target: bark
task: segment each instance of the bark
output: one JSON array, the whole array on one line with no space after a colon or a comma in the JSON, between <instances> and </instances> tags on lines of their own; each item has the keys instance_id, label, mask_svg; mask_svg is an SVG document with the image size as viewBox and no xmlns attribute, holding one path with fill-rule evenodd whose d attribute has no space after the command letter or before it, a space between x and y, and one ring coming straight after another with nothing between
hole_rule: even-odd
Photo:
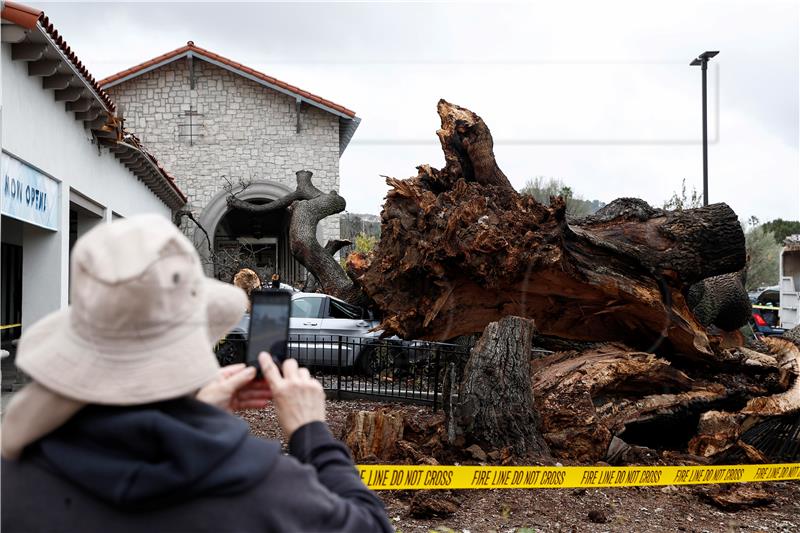
<instances>
[{"instance_id":1,"label":"bark","mask_svg":"<svg viewBox=\"0 0 800 533\"><path fill-rule=\"evenodd\" d=\"M447 415L448 429L452 428L450 443L460 445L471 442L499 447L510 446L516 454L548 454L548 450L538 430L539 424L534 406L530 375L530 348L534 330L532 321L518 317L507 317L497 322L490 323L473 349L465 366L463 378L459 386L457 399L451 398L450 411Z\"/></svg>"},{"instance_id":2,"label":"bark","mask_svg":"<svg viewBox=\"0 0 800 533\"><path fill-rule=\"evenodd\" d=\"M253 213L263 213L283 209L290 208L295 201L312 199L325 194L313 185L312 179L313 173L305 170L296 172L296 179L297 185L295 191L265 204L258 205L239 198L232 194L228 196L227 203L230 209L235 209L242 210Z\"/></svg>"},{"instance_id":3,"label":"bark","mask_svg":"<svg viewBox=\"0 0 800 533\"><path fill-rule=\"evenodd\" d=\"M324 248L325 252L326 252L332 256L336 254L340 250L346 246L352 245L352 241L345 239L329 239Z\"/></svg>"},{"instance_id":4,"label":"bark","mask_svg":"<svg viewBox=\"0 0 800 533\"><path fill-rule=\"evenodd\" d=\"M452 405L457 401L459 390L459 386L463 379L464 369L468 361L470 352L474 347L478 339L477 335L457 337L451 342L463 349L455 350L449 359L445 362L444 369L444 375L442 385L442 399L443 409L445 413L451 413ZM457 429L454 422L451 418L447 418L446 425L449 442L455 442Z\"/></svg>"},{"instance_id":5,"label":"bark","mask_svg":"<svg viewBox=\"0 0 800 533\"><path fill-rule=\"evenodd\" d=\"M787 331L783 335L783 337L793 342L798 345L800 345L800 325L799 325Z\"/></svg>"},{"instance_id":6,"label":"bark","mask_svg":"<svg viewBox=\"0 0 800 533\"><path fill-rule=\"evenodd\" d=\"M725 204L672 212L652 208L639 199L621 199L611 203L595 215L567 224L563 198L554 198L549 207L515 192L493 158L490 132L475 114L441 100L438 107L443 126L438 132L447 165L440 170L420 165L417 176L406 180L387 179L390 188L382 214L381 239L366 271L358 279L368 296L381 311L385 332L403 337L441 340L480 332L488 324L510 314L534 319L541 334L574 340L597 341L621 341L640 349L676 354L684 358L719 363L704 328L689 309L684 296L690 284L718 275L741 270L745 263L744 236L736 214Z\"/></svg>"},{"instance_id":7,"label":"bark","mask_svg":"<svg viewBox=\"0 0 800 533\"><path fill-rule=\"evenodd\" d=\"M361 291L348 276L330 252L319 243L316 236L317 225L322 219L345 210L346 201L334 191L307 199L297 200L290 207L291 219L289 229L290 248L294 257L307 269L314 274L324 292L344 300L358 303L363 299ZM310 183L310 172L302 171L298 173L298 184L301 174L308 174Z\"/></svg>"},{"instance_id":8,"label":"bark","mask_svg":"<svg viewBox=\"0 0 800 533\"><path fill-rule=\"evenodd\" d=\"M713 325L725 332L732 332L747 324L751 317L752 311L751 303L745 287L746 268L739 272L725 274L706 279L691 286L688 292L687 299L690 308L699 322L706 327Z\"/></svg>"}]
</instances>

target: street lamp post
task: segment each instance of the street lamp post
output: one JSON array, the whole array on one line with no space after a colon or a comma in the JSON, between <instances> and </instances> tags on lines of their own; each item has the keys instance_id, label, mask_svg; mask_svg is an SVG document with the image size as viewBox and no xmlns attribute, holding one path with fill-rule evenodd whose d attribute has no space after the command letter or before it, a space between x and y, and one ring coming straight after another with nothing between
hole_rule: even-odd
<instances>
[{"instance_id":1,"label":"street lamp post","mask_svg":"<svg viewBox=\"0 0 800 533\"><path fill-rule=\"evenodd\" d=\"M701 54L690 63L690 66L701 66L702 78L702 119L703 151L703 205L708 206L708 183L707 126L707 64L709 60L717 55L720 51L706 51Z\"/></svg>"}]
</instances>

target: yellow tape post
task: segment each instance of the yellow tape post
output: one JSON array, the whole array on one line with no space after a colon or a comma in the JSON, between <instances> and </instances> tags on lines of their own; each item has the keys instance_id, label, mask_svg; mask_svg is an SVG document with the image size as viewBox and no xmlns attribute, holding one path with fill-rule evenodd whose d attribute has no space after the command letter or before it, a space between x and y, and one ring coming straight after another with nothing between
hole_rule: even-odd
<instances>
[{"instance_id":1,"label":"yellow tape post","mask_svg":"<svg viewBox=\"0 0 800 533\"><path fill-rule=\"evenodd\" d=\"M365 484L373 490L442 489L502 489L523 488L527 489L554 488L655 486L800 480L800 463L786 464L713 466L672 466L656 467L648 466L608 467L536 467L488 466L358 465L360 475Z\"/></svg>"}]
</instances>

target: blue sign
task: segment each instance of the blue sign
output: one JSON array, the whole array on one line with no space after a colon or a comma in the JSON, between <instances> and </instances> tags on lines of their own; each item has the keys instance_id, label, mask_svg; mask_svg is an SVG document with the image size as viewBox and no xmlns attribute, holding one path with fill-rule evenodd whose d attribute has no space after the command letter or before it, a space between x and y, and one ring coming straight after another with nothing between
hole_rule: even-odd
<instances>
[{"instance_id":1,"label":"blue sign","mask_svg":"<svg viewBox=\"0 0 800 533\"><path fill-rule=\"evenodd\" d=\"M0 203L0 211L4 215L45 228L57 231L59 227L59 182L49 177L20 161L3 152L0 161L0 166L2 177L2 199Z\"/></svg>"}]
</instances>

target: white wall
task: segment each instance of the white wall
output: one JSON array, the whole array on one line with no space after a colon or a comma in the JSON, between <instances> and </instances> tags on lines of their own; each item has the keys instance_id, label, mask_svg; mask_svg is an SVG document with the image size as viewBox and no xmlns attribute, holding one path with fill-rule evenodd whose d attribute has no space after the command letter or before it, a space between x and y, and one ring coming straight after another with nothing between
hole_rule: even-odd
<instances>
[{"instance_id":1,"label":"white wall","mask_svg":"<svg viewBox=\"0 0 800 533\"><path fill-rule=\"evenodd\" d=\"M70 187L106 209L105 221L110 221L112 211L126 217L139 213L160 213L169 218L171 210L106 149L98 150L98 146L91 143L91 134L74 117L74 113L66 111L64 102L55 102L53 90L42 89L42 78L28 76L26 61L12 61L10 44L2 43L2 146L3 150L61 182L59 199L60 215L60 231L55 233L28 227L24 232L23 271L23 328L50 312L66 306L68 301L69 210Z\"/></svg>"}]
</instances>

